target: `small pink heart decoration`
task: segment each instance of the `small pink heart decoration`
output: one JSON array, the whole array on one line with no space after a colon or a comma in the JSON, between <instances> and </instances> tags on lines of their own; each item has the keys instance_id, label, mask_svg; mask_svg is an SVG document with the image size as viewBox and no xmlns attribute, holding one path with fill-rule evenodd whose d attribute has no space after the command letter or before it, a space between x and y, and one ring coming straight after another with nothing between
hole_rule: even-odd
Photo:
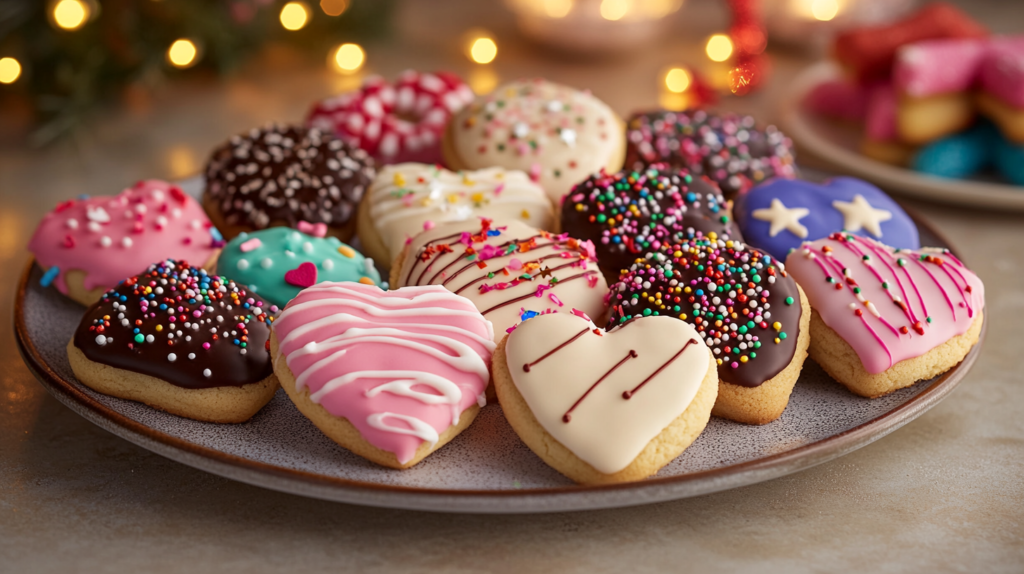
<instances>
[{"instance_id":1,"label":"small pink heart decoration","mask_svg":"<svg viewBox=\"0 0 1024 574\"><path fill-rule=\"evenodd\" d=\"M306 221L299 221L296 228L301 232L320 238L325 237L327 233L327 226L323 223L318 223L314 224Z\"/></svg>"},{"instance_id":2,"label":"small pink heart decoration","mask_svg":"<svg viewBox=\"0 0 1024 574\"><path fill-rule=\"evenodd\" d=\"M289 284L302 288L306 288L316 284L318 275L316 265L310 262L303 262L295 269L290 270L285 273L285 281Z\"/></svg>"}]
</instances>

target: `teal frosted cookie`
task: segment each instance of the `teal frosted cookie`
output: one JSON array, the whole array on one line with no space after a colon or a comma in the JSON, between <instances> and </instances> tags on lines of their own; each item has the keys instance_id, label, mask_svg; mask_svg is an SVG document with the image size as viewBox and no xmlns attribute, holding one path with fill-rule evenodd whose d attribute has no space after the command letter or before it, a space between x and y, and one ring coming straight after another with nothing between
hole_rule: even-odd
<instances>
[{"instance_id":1,"label":"teal frosted cookie","mask_svg":"<svg viewBox=\"0 0 1024 574\"><path fill-rule=\"evenodd\" d=\"M381 278L372 261L335 237L323 237L315 226L308 225L311 234L284 227L276 227L238 235L223 248L217 263L217 272L245 285L267 301L282 308L304 288L323 281L343 281L382 285Z\"/></svg>"}]
</instances>

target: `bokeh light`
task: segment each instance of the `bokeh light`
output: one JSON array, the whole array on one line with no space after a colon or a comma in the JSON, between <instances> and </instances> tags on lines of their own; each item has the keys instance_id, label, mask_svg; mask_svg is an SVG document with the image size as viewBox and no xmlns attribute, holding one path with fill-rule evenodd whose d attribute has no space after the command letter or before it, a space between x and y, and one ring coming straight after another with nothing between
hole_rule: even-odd
<instances>
[{"instance_id":1,"label":"bokeh light","mask_svg":"<svg viewBox=\"0 0 1024 574\"><path fill-rule=\"evenodd\" d=\"M716 62L723 62L729 59L733 52L733 45L731 40L726 34L716 34L709 37L706 47L706 52L709 58Z\"/></svg>"},{"instance_id":2,"label":"bokeh light","mask_svg":"<svg viewBox=\"0 0 1024 574\"><path fill-rule=\"evenodd\" d=\"M669 70L665 75L665 84L668 90L674 93L682 93L688 89L692 81L692 77L688 69L677 67Z\"/></svg>"},{"instance_id":3,"label":"bokeh light","mask_svg":"<svg viewBox=\"0 0 1024 574\"><path fill-rule=\"evenodd\" d=\"M624 17L630 9L629 0L602 0L600 7L600 13L602 17L610 21L616 21Z\"/></svg>"},{"instance_id":4,"label":"bokeh light","mask_svg":"<svg viewBox=\"0 0 1024 574\"><path fill-rule=\"evenodd\" d=\"M321 8L324 13L329 16L339 16L347 10L349 6L349 0L321 0L320 5Z\"/></svg>"},{"instance_id":5,"label":"bokeh light","mask_svg":"<svg viewBox=\"0 0 1024 574\"><path fill-rule=\"evenodd\" d=\"M167 59L175 67L184 69L193 66L198 60L198 50L195 44L191 40L185 39L177 39L169 48L167 52Z\"/></svg>"},{"instance_id":6,"label":"bokeh light","mask_svg":"<svg viewBox=\"0 0 1024 574\"><path fill-rule=\"evenodd\" d=\"M837 0L813 0L811 6L811 12L814 18L820 21L829 21L835 18L839 10L839 5Z\"/></svg>"},{"instance_id":7,"label":"bokeh light","mask_svg":"<svg viewBox=\"0 0 1024 574\"><path fill-rule=\"evenodd\" d=\"M544 14L551 18L562 18L566 16L571 12L573 5L573 0L543 0L542 5Z\"/></svg>"},{"instance_id":8,"label":"bokeh light","mask_svg":"<svg viewBox=\"0 0 1024 574\"><path fill-rule=\"evenodd\" d=\"M21 75L22 69L19 61L12 57L0 58L0 83L5 84L13 84Z\"/></svg>"},{"instance_id":9,"label":"bokeh light","mask_svg":"<svg viewBox=\"0 0 1024 574\"><path fill-rule=\"evenodd\" d=\"M486 64L491 62L497 57L498 48L495 42L492 38L484 36L474 39L469 49L470 58L475 62L481 64Z\"/></svg>"},{"instance_id":10,"label":"bokeh light","mask_svg":"<svg viewBox=\"0 0 1024 574\"><path fill-rule=\"evenodd\" d=\"M292 31L296 31L305 27L308 22L310 14L307 6L302 2L293 1L286 4L282 7L280 14L280 21L282 26L286 29Z\"/></svg>"},{"instance_id":11,"label":"bokeh light","mask_svg":"<svg viewBox=\"0 0 1024 574\"><path fill-rule=\"evenodd\" d=\"M52 14L54 23L60 28L66 30L76 30L86 23L90 15L90 9L88 5L81 0L59 0L53 7Z\"/></svg>"},{"instance_id":12,"label":"bokeh light","mask_svg":"<svg viewBox=\"0 0 1024 574\"><path fill-rule=\"evenodd\" d=\"M357 44L351 43L346 43L339 46L334 50L332 61L337 70L343 73L352 73L359 70L363 65L365 61L365 53L362 47Z\"/></svg>"}]
</instances>

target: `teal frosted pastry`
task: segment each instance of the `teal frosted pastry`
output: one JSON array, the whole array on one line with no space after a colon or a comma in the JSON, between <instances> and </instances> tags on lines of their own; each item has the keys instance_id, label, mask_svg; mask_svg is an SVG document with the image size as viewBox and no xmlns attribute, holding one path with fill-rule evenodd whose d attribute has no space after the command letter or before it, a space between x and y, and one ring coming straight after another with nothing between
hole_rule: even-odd
<instances>
[{"instance_id":1,"label":"teal frosted pastry","mask_svg":"<svg viewBox=\"0 0 1024 574\"><path fill-rule=\"evenodd\" d=\"M301 231L284 227L276 227L238 235L223 248L217 263L217 271L241 284L271 303L282 308L304 288L323 281L347 281L381 286L381 278L372 261L335 237L324 237L319 226L303 223Z\"/></svg>"}]
</instances>

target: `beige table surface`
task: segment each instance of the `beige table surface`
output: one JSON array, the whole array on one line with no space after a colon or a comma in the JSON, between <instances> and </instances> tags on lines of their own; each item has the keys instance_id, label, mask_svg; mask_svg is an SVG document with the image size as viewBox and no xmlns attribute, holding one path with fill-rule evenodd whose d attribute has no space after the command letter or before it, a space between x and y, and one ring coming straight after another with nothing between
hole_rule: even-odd
<instances>
[{"instance_id":1,"label":"beige table surface","mask_svg":"<svg viewBox=\"0 0 1024 574\"><path fill-rule=\"evenodd\" d=\"M310 101L344 87L346 81L284 53L275 53L224 83L196 80L166 86L153 99L140 98L101 114L99 121L75 140L41 150L28 149L17 117L0 113L0 293L0 491L0 571L127 572L402 571L605 572L715 569L748 572L857 571L1024 572L1024 341L1017 330L1024 322L1024 220L1021 216L911 203L945 232L986 284L988 339L979 362L953 395L913 423L866 448L796 475L699 498L628 509L531 516L465 516L384 510L321 502L236 483L162 458L93 426L49 396L21 362L9 327L15 282L28 256L24 248L37 220L59 200L82 193L112 193L143 177L184 178L200 169L208 151L228 135L273 119L300 120ZM469 75L474 67L462 57L453 40L472 23L483 23L497 33L502 52L491 70L503 79L532 74L590 88L621 113L657 104L656 73L669 63L699 61L699 35L723 23L719 9L695 1L684 7L682 33L640 56L593 62L554 57L517 39L501 10L482 1L424 0L403 4L391 43L367 45L371 70L390 75L405 67L448 67ZM727 100L723 106L773 118L788 81L811 60L795 53L775 52L775 77L769 89L748 98ZM998 31L1021 32L1024 3L974 3L967 7ZM690 26L700 12L703 28Z\"/></svg>"}]
</instances>

